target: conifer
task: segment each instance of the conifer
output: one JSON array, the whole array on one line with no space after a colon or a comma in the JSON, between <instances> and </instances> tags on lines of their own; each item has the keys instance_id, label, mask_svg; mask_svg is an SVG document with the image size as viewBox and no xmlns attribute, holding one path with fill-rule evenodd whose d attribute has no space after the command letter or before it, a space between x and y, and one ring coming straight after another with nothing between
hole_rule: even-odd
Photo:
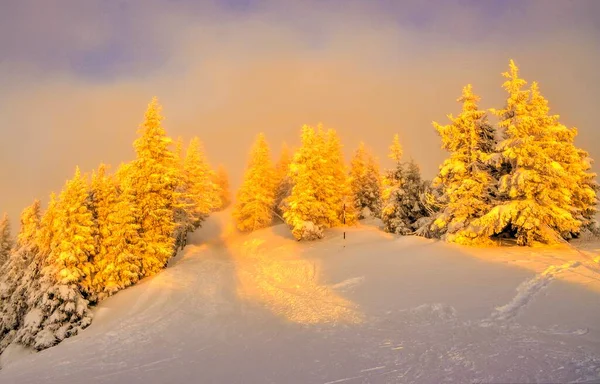
<instances>
[{"instance_id":1,"label":"conifer","mask_svg":"<svg viewBox=\"0 0 600 384\"><path fill-rule=\"evenodd\" d=\"M292 229L292 233L299 240L321 238L323 229L342 224L345 215L347 224L353 223L357 216L352 199L352 193L343 160L342 148L339 138L334 130L324 131L320 123L316 128L306 125L302 127L301 140L301 145L294 155L290 168L290 174L293 187L290 196L284 200L284 213L283 218Z\"/></svg>"},{"instance_id":2,"label":"conifer","mask_svg":"<svg viewBox=\"0 0 600 384\"><path fill-rule=\"evenodd\" d=\"M294 155L290 167L290 174L293 186L291 194L284 201L284 211L283 218L292 229L292 233L297 240L322 237L322 229L327 227L329 223L327 214L328 208L322 196L322 181L326 176L323 172L323 153L325 145L323 133L320 126L316 128L304 124L301 133L301 145Z\"/></svg>"},{"instance_id":3,"label":"conifer","mask_svg":"<svg viewBox=\"0 0 600 384\"><path fill-rule=\"evenodd\" d=\"M388 170L383 180L381 220L382 219L384 225L383 229L387 232L404 235L412 234L422 226L422 219L428 216L427 206L424 203L425 187L425 183L421 178L420 170L417 164L412 160L407 163L402 162L403 151L397 134L396 134L390 147L388 157L396 162L394 168Z\"/></svg>"},{"instance_id":4,"label":"conifer","mask_svg":"<svg viewBox=\"0 0 600 384\"><path fill-rule=\"evenodd\" d=\"M420 220L428 215L427 210L421 199L424 194L425 184L421 177L420 170L417 164L412 160L407 163L398 162L395 169L390 171L384 180L383 205L381 218L384 224L384 230L388 232L403 235L413 234L421 225Z\"/></svg>"},{"instance_id":5,"label":"conifer","mask_svg":"<svg viewBox=\"0 0 600 384\"><path fill-rule=\"evenodd\" d=\"M219 197L219 205L217 210L222 210L226 208L230 205L231 201L231 195L229 183L229 177L227 171L222 164L218 166L217 171L213 175L213 182L217 185L218 189Z\"/></svg>"},{"instance_id":6,"label":"conifer","mask_svg":"<svg viewBox=\"0 0 600 384\"><path fill-rule=\"evenodd\" d=\"M145 114L145 120L137 132L141 135L133 142L137 157L133 162L124 166L120 173L120 187L127 200L134 203L133 210L135 221L139 228L143 258L140 261L141 276L150 276L156 274L164 267L174 252L175 241L173 236L176 228L174 213L177 203L176 189L180 180L177 163L174 154L168 149L172 142L162 125L161 109L157 99L153 97Z\"/></svg>"},{"instance_id":7,"label":"conifer","mask_svg":"<svg viewBox=\"0 0 600 384\"><path fill-rule=\"evenodd\" d=\"M236 202L232 214L234 219L239 230L244 231L252 231L267 227L272 224L273 216L273 208L275 200L275 190L276 186L275 171L271 160L269 148L264 135L261 132L258 136L251 150L248 165L245 173L243 182L237 194Z\"/></svg>"},{"instance_id":8,"label":"conifer","mask_svg":"<svg viewBox=\"0 0 600 384\"><path fill-rule=\"evenodd\" d=\"M574 147L573 141L576 131L568 129L560 124L557 115L550 115L546 100L541 95L535 82L530 90L522 90L526 82L519 78L518 67L511 59L509 72L502 74L508 79L502 86L509 93L505 108L494 112L500 119L499 126L502 130L502 141L498 143L499 158L505 172L500 178L499 189L499 203L478 221L478 225L485 236L507 232L515 236L519 245L531 245L535 242L552 243L579 233L587 221L585 212L595 205L596 193L594 189L593 174L589 173L589 164L586 153Z\"/></svg>"},{"instance_id":9,"label":"conifer","mask_svg":"<svg viewBox=\"0 0 600 384\"><path fill-rule=\"evenodd\" d=\"M102 164L99 168L97 174L93 177L91 185L97 230L97 250L94 260L96 272L93 281L94 291L98 296L98 301L137 282L140 277L139 265L141 256L139 229L134 220L132 204L123 195L119 194L115 181L111 176L106 174L106 166Z\"/></svg>"},{"instance_id":10,"label":"conifer","mask_svg":"<svg viewBox=\"0 0 600 384\"><path fill-rule=\"evenodd\" d=\"M354 200L347 169L344 163L344 157L340 138L335 130L329 129L325 135L325 150L323 154L325 159L324 166L324 183L323 197L328 205L329 213L329 227L333 227L345 224L352 224L356 222L358 218L358 213L354 204Z\"/></svg>"},{"instance_id":11,"label":"conifer","mask_svg":"<svg viewBox=\"0 0 600 384\"><path fill-rule=\"evenodd\" d=\"M366 149L365 144L361 142L351 162L350 177L351 188L353 192L354 204L356 210L359 214L360 219L365 218L364 212L366 208L376 217L380 216L381 204L381 177L378 164L372 154Z\"/></svg>"},{"instance_id":12,"label":"conifer","mask_svg":"<svg viewBox=\"0 0 600 384\"><path fill-rule=\"evenodd\" d=\"M204 152L203 146L198 138L193 138L188 146L184 163L184 168L189 184L189 192L193 202L192 211L194 229L199 227L202 221L212 212L218 208L220 202L218 186L214 182L213 172Z\"/></svg>"},{"instance_id":13,"label":"conifer","mask_svg":"<svg viewBox=\"0 0 600 384\"><path fill-rule=\"evenodd\" d=\"M22 325L27 308L27 299L31 281L27 278L26 273L35 258L38 254L35 239L40 223L40 201L36 199L32 205L24 209L20 216L21 226L14 249L7 262L0 267L0 355L15 338L18 330Z\"/></svg>"},{"instance_id":14,"label":"conifer","mask_svg":"<svg viewBox=\"0 0 600 384\"><path fill-rule=\"evenodd\" d=\"M93 260L96 250L96 242L93 229L94 225L93 216L88 204L88 185L77 166L73 179L67 182L64 189L61 193L57 204L53 238L48 262L54 265L59 275L59 284L69 285L73 284L81 288L81 292L85 295L93 292L92 281L94 270Z\"/></svg>"},{"instance_id":15,"label":"conifer","mask_svg":"<svg viewBox=\"0 0 600 384\"><path fill-rule=\"evenodd\" d=\"M90 207L89 186L77 167L74 177L66 183L65 187L56 201L53 196L48 208L42 219L38 240L39 248L23 279L25 283L21 285L23 291L27 291L27 309L22 326L17 331L15 341L38 350L44 349L54 345L66 338L74 335L91 323L91 314L86 297L95 298L93 279L95 268L93 259L97 245L93 229L95 225Z\"/></svg>"},{"instance_id":16,"label":"conifer","mask_svg":"<svg viewBox=\"0 0 600 384\"><path fill-rule=\"evenodd\" d=\"M438 186L443 189L445 204L444 208L436 218L434 224L445 236L450 241L461 243L469 243L478 236L470 226L472 222L487 213L492 207L492 195L495 188L489 164L494 148L489 142L493 142L493 130L489 128L485 112L478 109L477 103L480 98L473 93L471 84L463 88L462 95L457 101L462 103L462 112L456 117L448 114L451 124L443 126L435 122L433 124L442 140L442 147L448 151L450 155L441 166L438 176L434 180L434 186Z\"/></svg>"}]
</instances>

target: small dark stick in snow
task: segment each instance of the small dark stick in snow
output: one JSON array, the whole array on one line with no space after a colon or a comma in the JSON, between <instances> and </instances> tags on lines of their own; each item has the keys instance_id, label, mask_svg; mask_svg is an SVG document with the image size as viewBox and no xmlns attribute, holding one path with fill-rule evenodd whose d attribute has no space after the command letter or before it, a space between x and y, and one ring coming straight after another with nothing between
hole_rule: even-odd
<instances>
[{"instance_id":1,"label":"small dark stick in snow","mask_svg":"<svg viewBox=\"0 0 600 384\"><path fill-rule=\"evenodd\" d=\"M343 205L343 222L345 228L346 220L345 204L345 202ZM346 232L344 227L343 237L345 241L346 238Z\"/></svg>"}]
</instances>

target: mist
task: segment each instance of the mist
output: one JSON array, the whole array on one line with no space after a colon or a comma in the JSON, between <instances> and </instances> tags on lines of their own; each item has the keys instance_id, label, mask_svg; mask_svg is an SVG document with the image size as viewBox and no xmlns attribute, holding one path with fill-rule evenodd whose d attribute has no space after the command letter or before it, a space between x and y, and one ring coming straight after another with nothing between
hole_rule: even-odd
<instances>
[{"instance_id":1,"label":"mist","mask_svg":"<svg viewBox=\"0 0 600 384\"><path fill-rule=\"evenodd\" d=\"M44 204L51 191L59 192L77 165L89 173L102 162L117 166L134 158L132 142L151 96L157 96L163 107L164 125L172 139L182 136L186 142L196 135L203 141L212 166L223 164L229 171L233 189L239 186L251 143L259 132L265 132L276 159L282 143L297 144L301 125L321 123L340 132L347 158L363 140L387 167L386 153L395 132L399 134L407 158L413 158L421 167L425 178L433 177L445 156L431 122L447 123L446 114L459 112L458 98L464 85L471 83L482 99L481 108L502 107L505 95L501 87L509 59L514 58L527 82L538 81L553 113L558 113L565 125L579 128L577 143L600 162L600 132L595 125L600 89L600 74L596 67L600 59L600 4L594 1L460 2L423 5L416 2L364 1L251 2L133 1L127 3L67 0L41 3L31 0L3 2L0 25L0 212L7 211L15 227L21 210L38 197Z\"/></svg>"}]
</instances>

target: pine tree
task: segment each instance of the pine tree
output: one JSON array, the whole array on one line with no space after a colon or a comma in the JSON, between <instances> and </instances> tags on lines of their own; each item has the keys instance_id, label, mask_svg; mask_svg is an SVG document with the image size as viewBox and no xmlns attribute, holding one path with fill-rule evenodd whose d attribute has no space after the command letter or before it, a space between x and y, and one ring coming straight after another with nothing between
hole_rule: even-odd
<instances>
[{"instance_id":1,"label":"pine tree","mask_svg":"<svg viewBox=\"0 0 600 384\"><path fill-rule=\"evenodd\" d=\"M519 245L530 245L537 241L547 243L557 242L560 236L567 238L580 232L585 220L583 213L592 201L596 201L594 188L592 184L593 175L587 172L589 164L584 158L586 154L575 148L571 142L576 132L559 125L558 116L550 116L546 100L542 97L536 84L529 90L522 89L527 83L518 77L518 68L511 59L509 72L503 74L508 80L502 85L509 94L505 108L494 112L500 119L499 126L502 130L502 140L498 145L499 157L506 171L500 178L499 191L500 203L478 221L478 225L485 236L508 232L515 236ZM582 197L578 204L576 195ZM576 175L571 175L569 171L575 171Z\"/></svg>"},{"instance_id":2,"label":"pine tree","mask_svg":"<svg viewBox=\"0 0 600 384\"><path fill-rule=\"evenodd\" d=\"M325 149L325 141L321 126L316 129L307 125L303 125L301 135L301 145L294 155L290 167L290 174L293 186L290 196L284 200L284 211L283 218L290 227L295 238L299 240L304 239L308 240L323 237L322 230L329 226L328 214L329 208L321 195L323 181L326 175L323 171L323 153Z\"/></svg>"},{"instance_id":3,"label":"pine tree","mask_svg":"<svg viewBox=\"0 0 600 384\"><path fill-rule=\"evenodd\" d=\"M446 203L443 209L434 221L434 225L445 234L446 240L461 243L469 243L477 237L476 229L470 226L474 220L480 218L491 209L495 185L489 163L495 149L493 145L494 133L487 121L485 112L478 109L477 103L480 98L473 93L471 84L463 88L462 95L457 101L462 103L462 111L456 118L448 114L451 124L443 126L435 122L433 124L442 140L442 147L450 153L450 157L442 164L438 175L434 180L434 186L438 186L443 188Z\"/></svg>"},{"instance_id":4,"label":"pine tree","mask_svg":"<svg viewBox=\"0 0 600 384\"><path fill-rule=\"evenodd\" d=\"M242 231L252 231L267 227L272 224L273 216L273 208L275 200L275 172L271 160L269 147L263 134L261 132L258 136L251 150L248 165L245 173L243 182L237 194L237 197L232 214L238 228Z\"/></svg>"},{"instance_id":5,"label":"pine tree","mask_svg":"<svg viewBox=\"0 0 600 384\"><path fill-rule=\"evenodd\" d=\"M74 335L91 323L91 314L86 297L94 297L93 280L94 267L93 258L97 244L93 234L94 221L90 206L89 188L77 167L74 178L67 182L57 201L53 200L41 221L38 252L25 274L21 288L27 298L27 312L24 317L23 323L16 333L15 342L40 350L55 345L64 339Z\"/></svg>"},{"instance_id":6,"label":"pine tree","mask_svg":"<svg viewBox=\"0 0 600 384\"><path fill-rule=\"evenodd\" d=\"M422 226L422 219L428 216L427 206L424 204L425 188L426 183L421 178L420 170L417 164L412 160L407 163L402 163L403 150L397 134L396 134L390 147L388 157L395 162L395 167L387 172L383 180L382 204L381 217L384 224L384 231L404 235L412 234Z\"/></svg>"},{"instance_id":7,"label":"pine tree","mask_svg":"<svg viewBox=\"0 0 600 384\"><path fill-rule=\"evenodd\" d=\"M0 221L0 267L6 263L10 255L11 250L13 246L13 240L11 234L10 221L9 223L8 215L5 213Z\"/></svg>"},{"instance_id":8,"label":"pine tree","mask_svg":"<svg viewBox=\"0 0 600 384\"><path fill-rule=\"evenodd\" d=\"M184 164L184 172L186 173L189 183L189 190L194 203L192 213L194 220L194 227L197 229L210 213L217 209L220 202L219 195L219 188L214 182L213 172L204 152L203 146L198 138L193 138L188 147Z\"/></svg>"},{"instance_id":9,"label":"pine tree","mask_svg":"<svg viewBox=\"0 0 600 384\"><path fill-rule=\"evenodd\" d=\"M330 128L325 135L325 149L324 153L325 159L324 168L324 184L323 197L328 205L329 209L329 227L333 227L345 224L352 224L356 222L358 218L358 213L354 204L354 200L347 169L344 163L344 159L341 141L336 131Z\"/></svg>"},{"instance_id":10,"label":"pine tree","mask_svg":"<svg viewBox=\"0 0 600 384\"><path fill-rule=\"evenodd\" d=\"M219 205L217 211L223 210L229 206L231 202L231 194L229 184L229 179L227 171L223 165L219 165L216 172L213 175L213 182L217 185L218 189L219 197Z\"/></svg>"},{"instance_id":11,"label":"pine tree","mask_svg":"<svg viewBox=\"0 0 600 384\"><path fill-rule=\"evenodd\" d=\"M396 165L400 163L403 156L403 149L400 143L398 134L395 134L393 138L392 144L389 148L390 153L389 151L388 157L393 160L396 164Z\"/></svg>"},{"instance_id":12,"label":"pine tree","mask_svg":"<svg viewBox=\"0 0 600 384\"><path fill-rule=\"evenodd\" d=\"M54 229L54 235L48 262L54 265L59 275L60 284L78 286L81 290L82 294L87 295L93 293L92 281L94 270L93 260L96 250L96 241L94 237L94 227L93 216L88 204L88 185L77 166L73 179L67 182L64 189L59 196Z\"/></svg>"},{"instance_id":13,"label":"pine tree","mask_svg":"<svg viewBox=\"0 0 600 384\"><path fill-rule=\"evenodd\" d=\"M548 143L545 147L549 157L554 160L553 167L556 167L556 162L563 170L566 178L563 186L569 190L570 198L570 212L575 220L580 222L579 229L571 232L564 231L560 233L563 238L568 239L579 236L580 232L585 229L589 230L598 227L595 217L597 210L599 185L596 181L596 174L591 171L592 160L587 152L582 149L575 147L574 142L577 132L577 128L568 128L559 122L559 115L549 115L550 110L547 101L540 93L538 85L535 81L531 87L530 112L534 118L541 119L541 124L548 124Z\"/></svg>"},{"instance_id":14,"label":"pine tree","mask_svg":"<svg viewBox=\"0 0 600 384\"><path fill-rule=\"evenodd\" d=\"M115 181L111 176L106 174L106 166L102 164L92 179L92 198L97 230L97 249L94 261L96 272L93 279L94 292L98 295L98 301L136 283L140 277L139 267L142 250L140 246L139 228L134 221L132 204L123 195L119 194Z\"/></svg>"},{"instance_id":15,"label":"pine tree","mask_svg":"<svg viewBox=\"0 0 600 384\"><path fill-rule=\"evenodd\" d=\"M172 140L167 136L162 124L161 109L156 98L152 98L145 115L145 120L138 131L140 136L133 142L137 157L133 162L123 167L120 173L120 186L127 199L134 204L134 219L140 230L141 244L143 257L140 264L141 276L150 276L159 272L166 264L169 258L173 255L175 246L174 234L176 227L174 219L174 213L178 202L176 191L180 179L176 160L173 153L169 150Z\"/></svg>"},{"instance_id":16,"label":"pine tree","mask_svg":"<svg viewBox=\"0 0 600 384\"><path fill-rule=\"evenodd\" d=\"M293 186L290 196L284 200L284 213L283 218L292 229L292 233L298 240L322 238L322 229L328 228L342 224L345 215L346 224L352 224L356 219L357 215L352 202L352 193L343 160L342 148L339 138L334 130L324 132L320 123L316 129L307 125L303 126L301 136L301 146L295 154L290 167L290 174Z\"/></svg>"},{"instance_id":17,"label":"pine tree","mask_svg":"<svg viewBox=\"0 0 600 384\"><path fill-rule=\"evenodd\" d=\"M366 208L376 217L380 215L381 205L381 178L378 164L372 154L366 148L363 142L361 142L351 162L350 179L351 188L353 192L354 202L354 206L359 215L360 220L365 218L364 211Z\"/></svg>"},{"instance_id":18,"label":"pine tree","mask_svg":"<svg viewBox=\"0 0 600 384\"><path fill-rule=\"evenodd\" d=\"M384 224L384 230L388 232L403 235L413 234L420 226L420 220L428 215L427 210L422 201L425 185L421 177L420 170L417 164L411 160L406 164L398 163L395 169L389 172L384 182L385 187L383 195L383 199L384 203L382 211L382 220Z\"/></svg>"},{"instance_id":19,"label":"pine tree","mask_svg":"<svg viewBox=\"0 0 600 384\"><path fill-rule=\"evenodd\" d=\"M288 146L285 142L282 147L280 157L276 165L276 175L277 185L274 209L278 216L282 216L285 209L283 205L285 199L290 195L292 187L292 182L289 170L292 159L292 154Z\"/></svg>"},{"instance_id":20,"label":"pine tree","mask_svg":"<svg viewBox=\"0 0 600 384\"><path fill-rule=\"evenodd\" d=\"M17 330L22 326L27 309L28 289L31 285L26 273L38 253L37 245L35 240L40 224L40 201L36 199L32 205L24 209L20 217L21 224L14 250L5 264L0 267L0 355L7 346L12 343L16 336Z\"/></svg>"}]
</instances>

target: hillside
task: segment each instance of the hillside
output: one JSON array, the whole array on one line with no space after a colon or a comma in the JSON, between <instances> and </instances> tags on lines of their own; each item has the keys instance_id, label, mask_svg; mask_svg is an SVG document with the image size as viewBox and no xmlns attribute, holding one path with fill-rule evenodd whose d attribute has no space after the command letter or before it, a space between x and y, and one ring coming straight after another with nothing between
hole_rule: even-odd
<instances>
[{"instance_id":1,"label":"hillside","mask_svg":"<svg viewBox=\"0 0 600 384\"><path fill-rule=\"evenodd\" d=\"M236 234L229 220L229 211L214 215L192 237L191 244L161 273L106 300L96 310L94 323L79 335L41 353L31 354L11 347L1 359L0 383L194 383L321 383L582 382L600 379L600 274L593 258L600 256L600 243L578 243L584 254L566 246L538 248L506 247L496 249L464 248L422 238L393 236L379 231L373 222L349 229L344 240L341 228L327 232L325 240L309 243L293 241L288 229L281 225L247 235Z\"/></svg>"}]
</instances>

